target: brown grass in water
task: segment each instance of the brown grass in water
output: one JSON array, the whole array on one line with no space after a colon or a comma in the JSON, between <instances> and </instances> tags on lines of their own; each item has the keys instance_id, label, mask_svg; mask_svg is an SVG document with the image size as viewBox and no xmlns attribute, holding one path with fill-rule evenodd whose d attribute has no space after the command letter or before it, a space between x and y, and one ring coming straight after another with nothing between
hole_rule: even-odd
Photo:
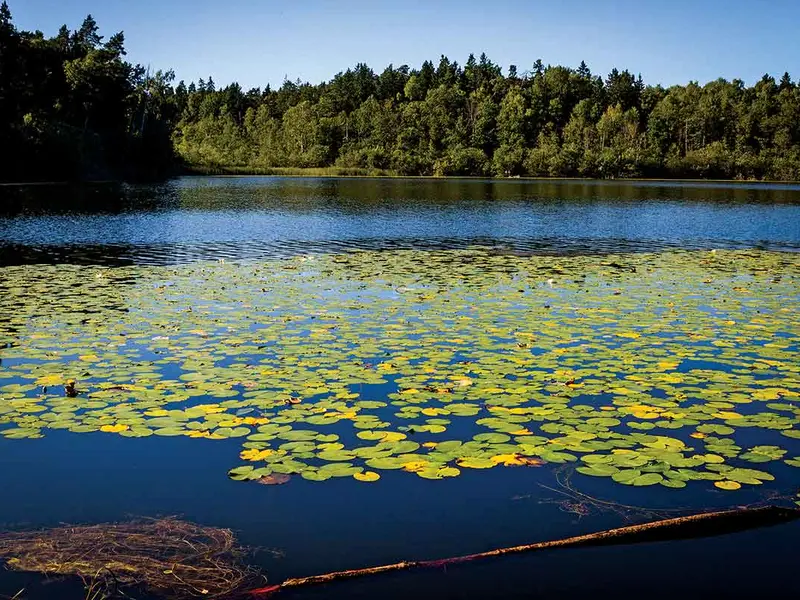
<instances>
[{"instance_id":1,"label":"brown grass in water","mask_svg":"<svg viewBox=\"0 0 800 600\"><path fill-rule=\"evenodd\" d=\"M79 576L90 591L90 597L109 597L126 588L139 588L159 596L176 599L197 597L221 598L234 596L266 579L255 569L243 564L244 550L237 545L233 532L229 529L206 527L173 518L146 520L115 524L100 524L88 526L67 526L37 531L0 533L0 556L11 570L35 572L51 576Z\"/></svg>"}]
</instances>

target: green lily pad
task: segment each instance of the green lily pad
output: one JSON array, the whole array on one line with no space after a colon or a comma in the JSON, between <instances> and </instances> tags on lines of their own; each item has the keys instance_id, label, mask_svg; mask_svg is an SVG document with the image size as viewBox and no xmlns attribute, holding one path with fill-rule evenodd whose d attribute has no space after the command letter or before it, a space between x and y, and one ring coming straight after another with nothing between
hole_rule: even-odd
<instances>
[{"instance_id":1,"label":"green lily pad","mask_svg":"<svg viewBox=\"0 0 800 600\"><path fill-rule=\"evenodd\" d=\"M644 473L631 481L631 485L636 486L648 486L663 482L664 480L661 474L657 473Z\"/></svg>"},{"instance_id":2,"label":"green lily pad","mask_svg":"<svg viewBox=\"0 0 800 600\"><path fill-rule=\"evenodd\" d=\"M581 467L577 467L576 471L586 475L604 477L609 477L618 472L618 468L614 466L599 463L595 463L590 466Z\"/></svg>"}]
</instances>

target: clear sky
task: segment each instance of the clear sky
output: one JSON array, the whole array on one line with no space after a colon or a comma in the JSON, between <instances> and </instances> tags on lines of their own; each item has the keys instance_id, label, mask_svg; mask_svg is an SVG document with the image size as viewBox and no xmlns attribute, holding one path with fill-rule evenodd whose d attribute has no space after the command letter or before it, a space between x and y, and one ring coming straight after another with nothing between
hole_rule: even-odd
<instances>
[{"instance_id":1,"label":"clear sky","mask_svg":"<svg viewBox=\"0 0 800 600\"><path fill-rule=\"evenodd\" d=\"M105 36L124 30L129 60L158 68L173 68L178 78L188 81L211 75L219 86L237 80L244 88L280 85L285 77L318 83L359 62L365 62L379 73L387 64L418 66L427 58L437 61L441 53L463 65L470 51L479 56L482 51L505 69L515 63L520 72L530 69L535 60L575 67L584 59L593 71L604 75L614 66L642 74L647 83L674 84L697 80L702 83L719 77L740 78L750 85L767 72L779 77L787 70L800 79L800 0L367 0L8 0L17 27L53 35L62 23L77 29L87 12L93 14Z\"/></svg>"}]
</instances>

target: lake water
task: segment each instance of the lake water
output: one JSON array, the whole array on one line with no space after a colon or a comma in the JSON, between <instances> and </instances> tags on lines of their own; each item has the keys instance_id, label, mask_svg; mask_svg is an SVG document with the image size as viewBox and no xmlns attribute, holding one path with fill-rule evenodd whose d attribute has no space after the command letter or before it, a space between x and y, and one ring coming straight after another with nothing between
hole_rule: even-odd
<instances>
[{"instance_id":1,"label":"lake water","mask_svg":"<svg viewBox=\"0 0 800 600\"><path fill-rule=\"evenodd\" d=\"M772 502L791 507L800 489L800 318L800 185L562 182L396 179L201 178L181 178L162 185L0 187L0 470L0 523L14 529L173 515L234 530L244 545L266 549L248 559L265 570L270 581L399 561L440 558L573 535L702 510ZM579 597L594 593L654 597L787 597L800 592L795 569L800 525L794 523L714 538L535 554L280 592L295 598L394 598ZM44 585L30 574L0 572L0 598L27 587L25 598L84 598L82 586L66 580ZM231 480L228 471L243 464L292 477L285 485ZM77 378L78 398L64 397L65 379ZM378 481L360 481L351 474L379 474Z\"/></svg>"}]
</instances>

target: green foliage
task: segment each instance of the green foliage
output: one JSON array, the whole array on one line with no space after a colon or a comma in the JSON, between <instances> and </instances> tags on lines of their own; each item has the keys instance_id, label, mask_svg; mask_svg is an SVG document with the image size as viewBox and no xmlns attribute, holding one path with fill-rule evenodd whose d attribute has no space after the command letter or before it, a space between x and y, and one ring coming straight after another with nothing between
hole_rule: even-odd
<instances>
[{"instance_id":1,"label":"green foliage","mask_svg":"<svg viewBox=\"0 0 800 600\"><path fill-rule=\"evenodd\" d=\"M211 93L205 83L186 94L186 107L174 133L178 153L187 164L206 168L237 167L254 172L277 167L307 168L329 166L394 172L409 175L636 177L642 176L792 180L800 178L800 90L786 75L779 86L769 77L748 89L739 81L718 80L701 87L695 83L669 88L647 85L627 71L613 70L605 81L593 75L584 63L576 70L559 66L544 66L539 60L531 72L519 75L515 67L506 78L484 54L479 61L471 55L463 68L443 56L436 67L427 60L419 70L389 66L379 77L363 63L317 86L287 82L279 90L256 90L244 96L236 85Z\"/></svg>"},{"instance_id":2,"label":"green foliage","mask_svg":"<svg viewBox=\"0 0 800 600\"><path fill-rule=\"evenodd\" d=\"M162 175L172 166L173 156L170 135L178 114L171 72L150 74L124 60L124 36L118 32L105 43L93 18L89 15L77 31L71 32L65 25L55 37L47 39L39 32L18 31L13 25L8 7L3 3L0 25L0 146L15 150L6 154L0 166L0 180L95 179L150 177Z\"/></svg>"},{"instance_id":3,"label":"green foliage","mask_svg":"<svg viewBox=\"0 0 800 600\"><path fill-rule=\"evenodd\" d=\"M584 62L576 69L535 62L530 71L521 73L512 65L506 77L486 55L470 56L463 67L444 56L417 69L389 66L379 75L362 63L318 85L286 80L280 88L244 91L236 83L218 89L213 79L174 86L172 72L150 74L124 60L124 36L115 33L106 43L90 15L76 32L63 27L54 38L16 30L6 6L0 17L0 144L17 149L0 167L0 179L112 178L162 175L172 169L174 155L194 170L238 169L249 173L278 168L309 169L331 167L414 175L734 178L800 180L800 87L785 73L778 84L770 75L748 88L739 80L670 87L650 86L627 70L614 69L605 79L592 74Z\"/></svg>"},{"instance_id":4,"label":"green foliage","mask_svg":"<svg viewBox=\"0 0 800 600\"><path fill-rule=\"evenodd\" d=\"M487 174L489 165L488 160L483 150L476 148L453 147L448 149L442 157L436 160L434 168L434 174L438 176L459 175L480 175Z\"/></svg>"}]
</instances>

